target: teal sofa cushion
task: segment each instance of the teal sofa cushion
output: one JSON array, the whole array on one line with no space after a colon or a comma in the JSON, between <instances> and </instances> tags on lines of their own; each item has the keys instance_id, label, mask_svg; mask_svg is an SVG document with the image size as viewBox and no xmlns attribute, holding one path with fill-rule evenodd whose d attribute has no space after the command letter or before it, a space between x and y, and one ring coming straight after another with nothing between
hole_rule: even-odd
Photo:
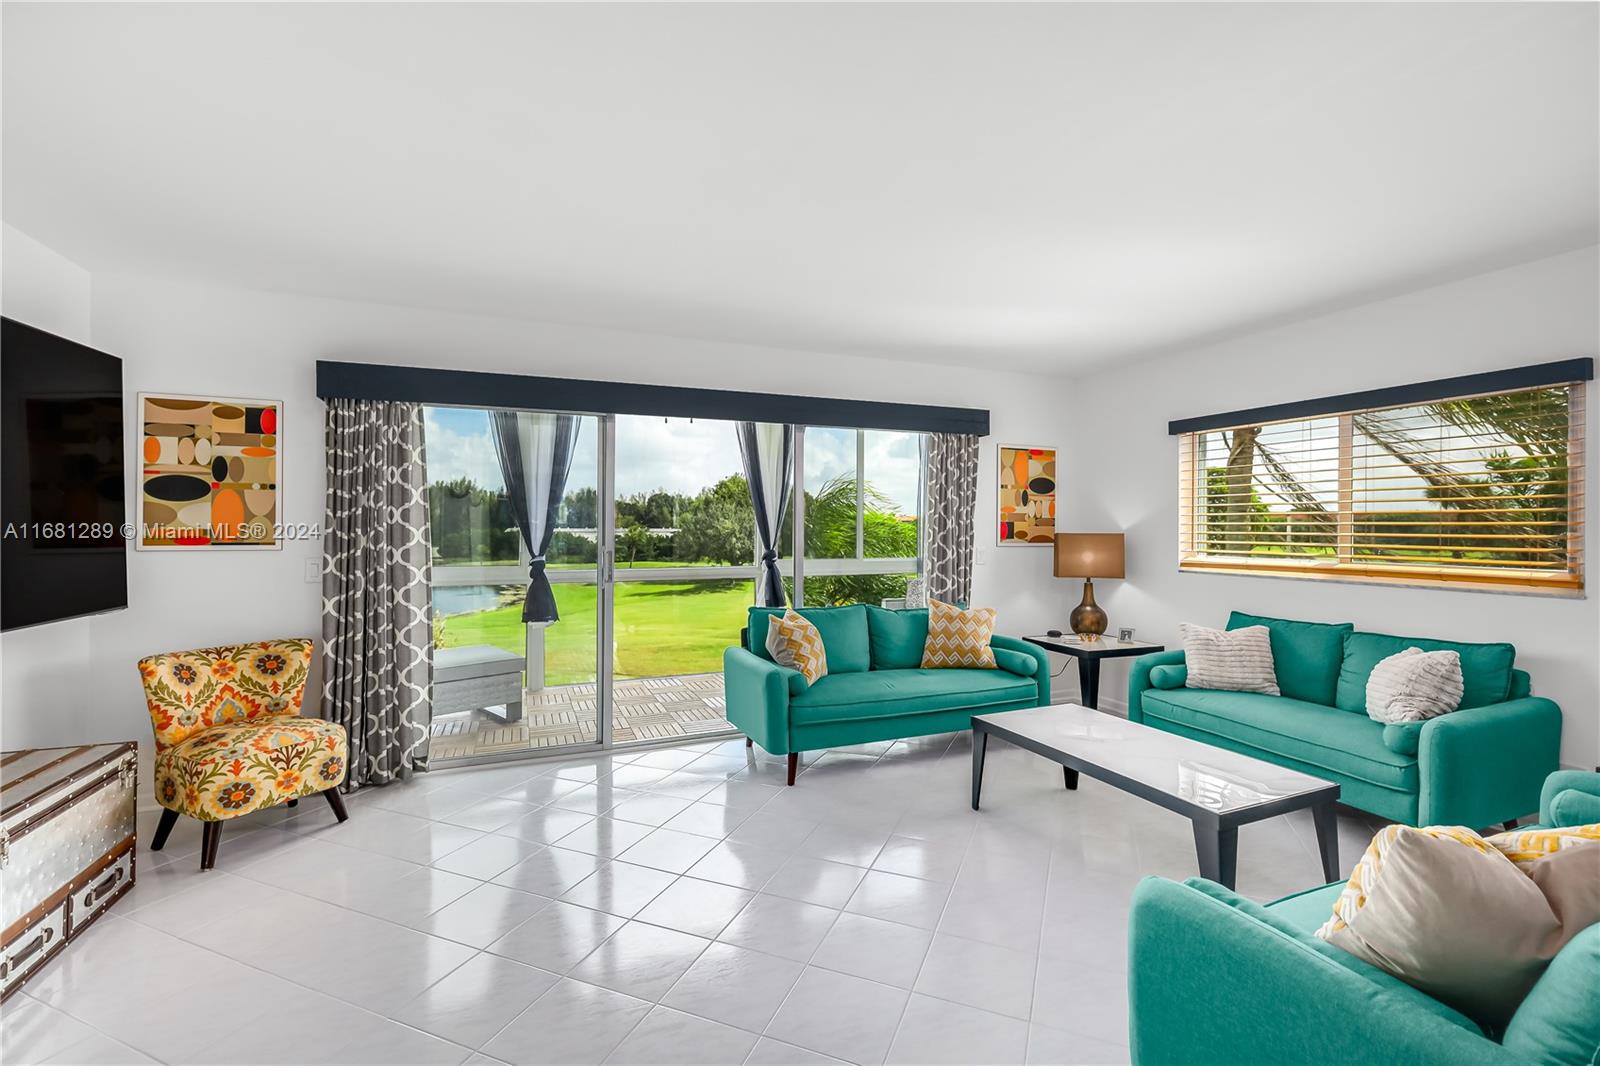
<instances>
[{"instance_id":1,"label":"teal sofa cushion","mask_svg":"<svg viewBox=\"0 0 1600 1066\"><path fill-rule=\"evenodd\" d=\"M1427 722L1384 723L1382 737L1386 747L1397 753L1407 755L1415 755L1419 752L1422 730Z\"/></svg>"},{"instance_id":2,"label":"teal sofa cushion","mask_svg":"<svg viewBox=\"0 0 1600 1066\"><path fill-rule=\"evenodd\" d=\"M1002 670L972 669L942 669L934 670L880 670L842 674L830 673L790 700L790 721L796 725L811 725L828 722L876 718L1035 701L1038 690L1033 679Z\"/></svg>"},{"instance_id":3,"label":"teal sofa cushion","mask_svg":"<svg viewBox=\"0 0 1600 1066\"><path fill-rule=\"evenodd\" d=\"M1223 886L1202 878L1191 878L1184 881L1183 885L1230 907L1286 936L1296 943L1354 973L1359 974L1386 991L1402 998L1408 1005L1450 1022L1475 1035L1483 1035L1481 1027L1467 1016L1347 952L1307 932L1276 904L1263 906ZM1304 896L1344 887L1335 885L1320 887L1288 900L1298 900ZM1330 899L1327 904L1330 914L1332 904Z\"/></svg>"},{"instance_id":4,"label":"teal sofa cushion","mask_svg":"<svg viewBox=\"0 0 1600 1066\"><path fill-rule=\"evenodd\" d=\"M1366 683L1374 667L1381 661L1410 647L1428 651L1448 650L1457 652L1461 659L1464 687L1461 710L1504 702L1511 697L1515 647L1508 643L1468 643L1352 631L1345 637L1343 663L1339 670L1335 705L1343 710L1366 714Z\"/></svg>"},{"instance_id":5,"label":"teal sofa cushion","mask_svg":"<svg viewBox=\"0 0 1600 1066\"><path fill-rule=\"evenodd\" d=\"M1600 772L1569 770L1558 770L1548 775L1542 785L1539 806L1539 821L1542 826L1551 827L1592 824L1600 821L1600 815L1596 815L1600 804L1592 805L1589 800L1600 801Z\"/></svg>"},{"instance_id":6,"label":"teal sofa cushion","mask_svg":"<svg viewBox=\"0 0 1600 1066\"><path fill-rule=\"evenodd\" d=\"M1326 923L1333 913L1333 905L1345 887L1345 882L1336 882L1331 884L1321 885L1272 902L1266 905L1267 912L1307 934L1313 934Z\"/></svg>"},{"instance_id":7,"label":"teal sofa cushion","mask_svg":"<svg viewBox=\"0 0 1600 1066\"><path fill-rule=\"evenodd\" d=\"M1332 624L1308 622L1253 615L1235 611L1230 614L1226 628L1232 630L1261 625L1268 628L1277 682L1283 697L1332 706L1340 673L1345 637L1355 629L1351 623Z\"/></svg>"},{"instance_id":8,"label":"teal sofa cushion","mask_svg":"<svg viewBox=\"0 0 1600 1066\"><path fill-rule=\"evenodd\" d=\"M1513 1016L1503 1036L1502 1047L1529 1062L1559 1066L1600 1063L1600 953L1600 925L1592 925L1578 933L1558 953Z\"/></svg>"},{"instance_id":9,"label":"teal sofa cushion","mask_svg":"<svg viewBox=\"0 0 1600 1066\"><path fill-rule=\"evenodd\" d=\"M1155 666L1150 669L1149 677L1151 685L1156 688L1169 690L1182 688L1186 687L1187 675L1187 667L1183 664L1165 664Z\"/></svg>"},{"instance_id":10,"label":"teal sofa cushion","mask_svg":"<svg viewBox=\"0 0 1600 1066\"><path fill-rule=\"evenodd\" d=\"M928 613L926 609L892 610L866 604L872 669L914 669L920 666L926 642L928 627Z\"/></svg>"},{"instance_id":11,"label":"teal sofa cushion","mask_svg":"<svg viewBox=\"0 0 1600 1066\"><path fill-rule=\"evenodd\" d=\"M1039 663L1034 657L1026 653L1005 648L992 646L991 651L995 658L998 669L1024 677L1032 678L1039 672Z\"/></svg>"},{"instance_id":12,"label":"teal sofa cushion","mask_svg":"<svg viewBox=\"0 0 1600 1066\"><path fill-rule=\"evenodd\" d=\"M1321 951L1328 946L1246 900L1221 898L1221 886L1184 885L1148 877L1135 888L1128 923L1129 1052L1133 1063L1151 1066L1324 1066L1347 1063L1392 1066L1514 1066L1516 1059L1483 1035L1471 1021L1397 979L1348 955L1344 960Z\"/></svg>"},{"instance_id":13,"label":"teal sofa cushion","mask_svg":"<svg viewBox=\"0 0 1600 1066\"><path fill-rule=\"evenodd\" d=\"M1552 826L1573 826L1600 823L1600 796L1574 789L1557 793L1549 802L1549 807Z\"/></svg>"},{"instance_id":14,"label":"teal sofa cushion","mask_svg":"<svg viewBox=\"0 0 1600 1066\"><path fill-rule=\"evenodd\" d=\"M868 671L871 665L869 629L865 605L855 604L839 607L802 607L797 612L816 626L823 641L829 675ZM769 617L775 614L781 615L787 608L751 607L748 614L749 650L771 661L765 645Z\"/></svg>"},{"instance_id":15,"label":"teal sofa cushion","mask_svg":"<svg viewBox=\"0 0 1600 1066\"><path fill-rule=\"evenodd\" d=\"M1271 755L1277 755L1390 789L1416 792L1420 784L1416 757L1392 751L1383 744L1383 726L1363 716L1351 715L1328 706L1264 694L1185 689L1147 691L1143 698L1144 717L1159 719L1241 743Z\"/></svg>"}]
</instances>

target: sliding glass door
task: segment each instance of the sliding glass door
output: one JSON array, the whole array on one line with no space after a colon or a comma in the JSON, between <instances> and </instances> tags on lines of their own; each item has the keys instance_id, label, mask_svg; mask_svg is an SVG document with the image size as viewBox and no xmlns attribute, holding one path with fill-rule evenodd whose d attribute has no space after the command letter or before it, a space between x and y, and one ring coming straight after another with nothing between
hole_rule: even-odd
<instances>
[{"instance_id":1,"label":"sliding glass door","mask_svg":"<svg viewBox=\"0 0 1600 1066\"><path fill-rule=\"evenodd\" d=\"M722 654L744 625L753 599L756 555L754 513L733 422L622 415L615 419L615 521L613 718L616 744L711 734L729 729L723 712Z\"/></svg>"},{"instance_id":2,"label":"sliding glass door","mask_svg":"<svg viewBox=\"0 0 1600 1066\"><path fill-rule=\"evenodd\" d=\"M425 422L432 538L435 675L432 755L444 763L601 744L601 633L603 629L601 487L602 418L570 415L575 439L564 485L550 489L553 414L428 407ZM529 507L528 494L558 501L544 564L558 618L546 621L523 621L534 555L515 512ZM514 455L520 480L507 478L501 454ZM520 422L496 425L497 414Z\"/></svg>"},{"instance_id":3,"label":"sliding glass door","mask_svg":"<svg viewBox=\"0 0 1600 1066\"><path fill-rule=\"evenodd\" d=\"M448 763L714 735L728 731L721 668L723 651L737 639L754 601L760 549L735 423L717 420L428 408L426 424L433 542L436 668L433 758ZM791 601L803 605L900 602L919 567L920 435L819 427L796 427L791 502L779 534L780 569ZM524 607L540 547L556 618L524 621ZM552 450L562 419L570 419L570 453Z\"/></svg>"}]
</instances>

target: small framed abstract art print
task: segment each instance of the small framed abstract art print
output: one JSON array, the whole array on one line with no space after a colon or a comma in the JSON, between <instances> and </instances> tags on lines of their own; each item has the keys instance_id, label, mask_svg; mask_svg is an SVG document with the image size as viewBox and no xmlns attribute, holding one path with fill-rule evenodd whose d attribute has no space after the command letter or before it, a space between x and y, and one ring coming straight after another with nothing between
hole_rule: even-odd
<instances>
[{"instance_id":1,"label":"small framed abstract art print","mask_svg":"<svg viewBox=\"0 0 1600 1066\"><path fill-rule=\"evenodd\" d=\"M998 544L1002 546L1053 545L1056 528L1056 504L1057 482L1055 449L1001 445L998 449Z\"/></svg>"},{"instance_id":2,"label":"small framed abstract art print","mask_svg":"<svg viewBox=\"0 0 1600 1066\"><path fill-rule=\"evenodd\" d=\"M148 550L249 549L280 549L282 402L142 393L138 395L139 463L139 524L136 547Z\"/></svg>"}]
</instances>

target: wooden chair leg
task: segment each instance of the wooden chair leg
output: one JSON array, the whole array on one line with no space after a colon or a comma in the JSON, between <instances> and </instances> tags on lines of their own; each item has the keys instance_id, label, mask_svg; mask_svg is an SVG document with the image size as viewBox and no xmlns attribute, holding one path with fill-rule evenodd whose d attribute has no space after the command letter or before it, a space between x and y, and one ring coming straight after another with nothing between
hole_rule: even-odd
<instances>
[{"instance_id":1,"label":"wooden chair leg","mask_svg":"<svg viewBox=\"0 0 1600 1066\"><path fill-rule=\"evenodd\" d=\"M222 823L217 821L208 821L203 824L203 835L201 853L201 870L214 869L222 832Z\"/></svg>"},{"instance_id":2,"label":"wooden chair leg","mask_svg":"<svg viewBox=\"0 0 1600 1066\"><path fill-rule=\"evenodd\" d=\"M163 848L178 820L179 816L178 812L168 809L163 809L154 835L150 845L150 850L159 852Z\"/></svg>"},{"instance_id":3,"label":"wooden chair leg","mask_svg":"<svg viewBox=\"0 0 1600 1066\"><path fill-rule=\"evenodd\" d=\"M787 777L787 784L792 787L795 784L798 771L800 757L798 752L792 752L788 754Z\"/></svg>"},{"instance_id":4,"label":"wooden chair leg","mask_svg":"<svg viewBox=\"0 0 1600 1066\"><path fill-rule=\"evenodd\" d=\"M336 786L322 792L339 823L345 822L349 818L344 802Z\"/></svg>"}]
</instances>

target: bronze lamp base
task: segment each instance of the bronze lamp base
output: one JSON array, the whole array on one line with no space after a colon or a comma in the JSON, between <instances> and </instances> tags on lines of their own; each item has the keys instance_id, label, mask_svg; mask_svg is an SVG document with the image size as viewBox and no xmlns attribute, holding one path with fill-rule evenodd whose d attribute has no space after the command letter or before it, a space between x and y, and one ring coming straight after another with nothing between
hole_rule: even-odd
<instances>
[{"instance_id":1,"label":"bronze lamp base","mask_svg":"<svg viewBox=\"0 0 1600 1066\"><path fill-rule=\"evenodd\" d=\"M1086 642L1097 641L1106 630L1108 625L1107 614L1095 603L1092 579L1085 578L1083 596L1079 605L1073 609L1069 617L1069 623L1073 632Z\"/></svg>"}]
</instances>

